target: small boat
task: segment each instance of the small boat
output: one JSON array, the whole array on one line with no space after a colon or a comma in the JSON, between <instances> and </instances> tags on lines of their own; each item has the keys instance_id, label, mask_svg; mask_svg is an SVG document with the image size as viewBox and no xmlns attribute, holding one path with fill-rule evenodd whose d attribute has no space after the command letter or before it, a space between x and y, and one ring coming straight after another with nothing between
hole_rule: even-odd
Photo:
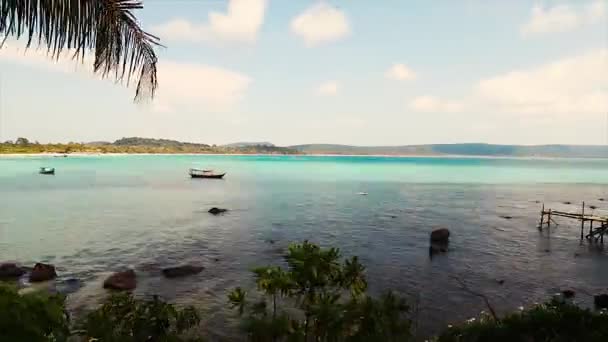
<instances>
[{"instance_id":1,"label":"small boat","mask_svg":"<svg viewBox=\"0 0 608 342\"><path fill-rule=\"evenodd\" d=\"M41 167L39 171L40 174L47 175L53 175L55 174L55 170L54 168L46 167Z\"/></svg>"},{"instance_id":2,"label":"small boat","mask_svg":"<svg viewBox=\"0 0 608 342\"><path fill-rule=\"evenodd\" d=\"M212 170L191 169L189 171L189 175L193 178L197 178L218 179L222 179L225 175L227 173L216 173Z\"/></svg>"}]
</instances>

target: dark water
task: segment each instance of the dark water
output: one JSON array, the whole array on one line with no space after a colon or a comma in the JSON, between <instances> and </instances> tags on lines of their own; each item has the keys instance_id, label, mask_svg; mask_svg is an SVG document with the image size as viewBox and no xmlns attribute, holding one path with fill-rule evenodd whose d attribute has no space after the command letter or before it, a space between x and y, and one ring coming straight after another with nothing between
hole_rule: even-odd
<instances>
[{"instance_id":1,"label":"dark water","mask_svg":"<svg viewBox=\"0 0 608 342\"><path fill-rule=\"evenodd\" d=\"M604 214L608 204L597 200L608 195L608 162L595 160L523 160L388 158L131 156L127 157L0 158L0 260L14 260L28 264L38 261L54 262L60 274L59 284L72 277L80 280L83 286L68 296L70 307L76 311L90 307L105 295L100 282L112 271L132 266L138 272L138 295L159 294L172 302L196 305L204 313L203 331L210 336L235 337L233 316L226 306L226 293L231 287L252 285L251 268L280 261L285 248L292 241L308 239L324 246L339 246L345 255L358 255L366 266L371 292L393 289L419 305L419 329L428 335L451 322L467 319L485 309L480 299L465 293L451 277L464 278L472 288L488 295L500 312L547 299L562 288L576 288L579 302L590 306L591 294L608 290L608 258L602 249L579 241L579 223L559 220L560 225L542 233L536 228L542 203L556 210L579 211L581 201L598 206L594 213ZM449 253L429 258L428 233L438 227L448 227L452 233ZM160 268L189 262L202 264L207 268L198 275L173 281L159 276ZM224 181L199 181L187 178L186 169L197 164L229 171ZM38 166L56 166L58 175L52 177L36 175ZM215 217L206 212L212 205L231 209L228 214Z\"/></svg>"}]
</instances>

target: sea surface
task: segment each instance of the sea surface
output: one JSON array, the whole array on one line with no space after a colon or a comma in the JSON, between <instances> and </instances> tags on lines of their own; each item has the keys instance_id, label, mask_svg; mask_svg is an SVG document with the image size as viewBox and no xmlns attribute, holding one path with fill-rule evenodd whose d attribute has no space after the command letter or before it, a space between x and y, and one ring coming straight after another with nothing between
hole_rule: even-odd
<instances>
[{"instance_id":1,"label":"sea surface","mask_svg":"<svg viewBox=\"0 0 608 342\"><path fill-rule=\"evenodd\" d=\"M451 323L470 318L486 308L480 299L462 290L454 276L464 280L471 289L486 294L500 313L545 300L564 288L576 289L578 302L587 306L592 303L592 294L608 291L608 257L601 246L580 241L580 223L557 218L558 225L540 232L537 228L542 204L551 209L579 212L583 201L596 207L594 214L608 214L608 203L598 199L608 196L608 160L578 159L503 159L467 158L262 156L134 155L128 156L0 157L0 261L14 260L27 265L40 261L56 264L60 278L52 285L69 292L70 309L81 313L105 296L101 283L110 272L133 267L138 273L137 295L158 294L176 304L193 304L203 312L202 331L212 339L237 337L234 315L226 306L226 291L237 286L252 287L251 268L280 262L288 243L308 239L321 245L339 247L345 256L358 255L365 265L372 294L392 289L409 298L416 311L420 334L431 334ZM448 253L429 257L429 231L444 227L453 232ZM180 279L163 279L159 269L186 263L204 264L203 273ZM228 172L224 180L191 180L186 171L191 167L211 168ZM36 174L40 166L56 167L55 177ZM212 216L206 211L215 206L230 209L226 215Z\"/></svg>"}]
</instances>

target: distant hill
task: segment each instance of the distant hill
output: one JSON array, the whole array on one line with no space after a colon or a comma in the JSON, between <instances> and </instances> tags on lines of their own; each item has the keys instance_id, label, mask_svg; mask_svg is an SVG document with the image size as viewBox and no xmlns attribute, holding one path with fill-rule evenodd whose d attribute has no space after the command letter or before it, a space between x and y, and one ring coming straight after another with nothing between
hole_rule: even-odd
<instances>
[{"instance_id":1,"label":"distant hill","mask_svg":"<svg viewBox=\"0 0 608 342\"><path fill-rule=\"evenodd\" d=\"M233 143L224 145L224 146L229 147L243 147L258 146L275 147L275 145L269 142L236 142L238 143Z\"/></svg>"},{"instance_id":2,"label":"distant hill","mask_svg":"<svg viewBox=\"0 0 608 342\"><path fill-rule=\"evenodd\" d=\"M266 142L256 143L237 143L228 145L220 146L197 143L182 142L174 140L164 139L143 138L139 137L130 137L117 140L111 145L119 148L136 149L143 149L153 152L172 153L216 153L239 154L294 154L298 151L284 147L278 147Z\"/></svg>"},{"instance_id":3,"label":"distant hill","mask_svg":"<svg viewBox=\"0 0 608 342\"><path fill-rule=\"evenodd\" d=\"M608 158L608 146L588 145L536 145L532 146L518 145L500 145L477 143L466 143L462 144L438 144L394 146L360 146L325 144L313 144L288 146L290 148L305 154L326 154L349 155L409 155L432 156L450 155L512 157L553 157Z\"/></svg>"},{"instance_id":4,"label":"distant hill","mask_svg":"<svg viewBox=\"0 0 608 342\"><path fill-rule=\"evenodd\" d=\"M161 139L146 138L136 137L129 137L116 140L112 145L117 146L138 146L161 147L210 147L210 145L204 144L192 143L176 141L177 140Z\"/></svg>"}]
</instances>

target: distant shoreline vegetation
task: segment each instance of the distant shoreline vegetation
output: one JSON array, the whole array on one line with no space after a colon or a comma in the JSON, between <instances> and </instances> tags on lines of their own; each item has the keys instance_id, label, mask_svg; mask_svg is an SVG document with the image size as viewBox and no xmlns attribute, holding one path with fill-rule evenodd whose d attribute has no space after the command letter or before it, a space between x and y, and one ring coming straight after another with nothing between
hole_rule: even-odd
<instances>
[{"instance_id":1,"label":"distant shoreline vegetation","mask_svg":"<svg viewBox=\"0 0 608 342\"><path fill-rule=\"evenodd\" d=\"M72 142L65 144L41 144L37 142L32 142L25 138L19 138L14 141L8 141L0 144L0 154L27 154L50 153L60 154L81 153L95 153L104 154L113 153L136 154L249 154L277 154L281 155L292 154L299 154L297 150L284 147L279 147L266 143L254 144L256 143L249 143L241 145L235 144L223 146L193 143L188 143L164 139L156 139L132 137L117 140L111 143L107 142L76 143Z\"/></svg>"},{"instance_id":2,"label":"distant shoreline vegetation","mask_svg":"<svg viewBox=\"0 0 608 342\"><path fill-rule=\"evenodd\" d=\"M119 139L113 142L103 142L43 144L31 141L25 138L0 143L0 154L35 154L44 153L67 154L71 153L126 154L238 154L311 155L414 156L438 156L504 157L577 158L608 158L608 146L596 145L499 145L479 143L441 144L394 146L359 146L328 144L311 144L280 147L268 142L247 142L224 145L214 145L184 142L174 140L132 137Z\"/></svg>"}]
</instances>

